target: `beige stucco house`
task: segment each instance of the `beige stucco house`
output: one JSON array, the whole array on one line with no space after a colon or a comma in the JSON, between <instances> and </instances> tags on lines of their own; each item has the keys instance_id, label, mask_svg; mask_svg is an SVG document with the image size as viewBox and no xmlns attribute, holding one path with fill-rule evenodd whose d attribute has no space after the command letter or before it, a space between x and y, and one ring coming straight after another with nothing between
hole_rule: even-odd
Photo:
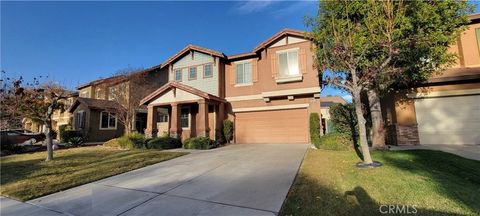
<instances>
[{"instance_id":1,"label":"beige stucco house","mask_svg":"<svg viewBox=\"0 0 480 216\"><path fill-rule=\"evenodd\" d=\"M450 51L457 54L458 58L456 64L441 74L433 77L423 84L411 90L402 89L385 97L382 102L383 114L388 131L388 143L396 145L438 144L453 144L460 145L471 144L476 145L480 144L480 14L472 14L470 18L470 23L467 30L460 36L455 44L451 46Z\"/></svg>"},{"instance_id":2,"label":"beige stucco house","mask_svg":"<svg viewBox=\"0 0 480 216\"><path fill-rule=\"evenodd\" d=\"M290 29L285 29L261 43L250 52L235 55L227 56L221 52L192 45L187 46L160 65L152 68L152 70L167 70L169 82L143 99L141 103L148 106L148 116L146 133L151 136L158 136L162 134L168 134L184 139L197 136L207 136L213 139L221 133L222 123L226 118L234 121L234 143L309 143L308 117L311 112L320 113L320 83L317 71L314 67L314 54L312 50L313 43L306 39L304 32Z\"/></svg>"}]
</instances>

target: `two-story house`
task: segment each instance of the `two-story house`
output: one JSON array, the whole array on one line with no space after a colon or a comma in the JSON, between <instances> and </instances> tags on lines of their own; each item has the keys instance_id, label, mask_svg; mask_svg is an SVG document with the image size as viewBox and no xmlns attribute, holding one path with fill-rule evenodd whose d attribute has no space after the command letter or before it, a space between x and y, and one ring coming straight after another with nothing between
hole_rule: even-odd
<instances>
[{"instance_id":1,"label":"two-story house","mask_svg":"<svg viewBox=\"0 0 480 216\"><path fill-rule=\"evenodd\" d=\"M234 142L239 143L309 143L309 114L314 112L320 114L320 84L318 72L314 67L314 54L312 50L313 43L305 38L305 33L301 31L285 29L260 44L250 52L231 56L227 56L221 52L192 45L187 46L160 65L150 70L167 70L169 82L143 99L141 103L148 106L148 116L146 133L151 136L166 134L184 139L196 136L208 136L213 139L221 132L223 119L231 119L234 123Z\"/></svg>"},{"instance_id":2,"label":"two-story house","mask_svg":"<svg viewBox=\"0 0 480 216\"><path fill-rule=\"evenodd\" d=\"M134 123L133 131L143 132L146 127L147 111L145 107L132 106L130 100L135 101L133 97L137 98L137 103L142 98L149 94L167 82L167 74L158 70L151 70L147 71L140 71L135 73L135 77L143 77L139 80L132 81L132 74L115 76L103 79L96 80L86 84L78 86L79 96L69 109L73 116L72 126L74 130L80 130L89 142L99 142L104 141L121 136L125 133L125 124L119 121L119 115L122 115L118 111L120 106L124 107L122 113L126 113L125 109L134 109L135 116L132 120Z\"/></svg>"},{"instance_id":3,"label":"two-story house","mask_svg":"<svg viewBox=\"0 0 480 216\"><path fill-rule=\"evenodd\" d=\"M480 14L474 14L469 17L471 21L466 31L462 33L455 44L450 47L450 51L458 56L456 64L439 75L435 75L425 83L410 90L402 89L385 97L382 102L382 113L388 129L388 144L399 145L434 144L480 144Z\"/></svg>"}]
</instances>

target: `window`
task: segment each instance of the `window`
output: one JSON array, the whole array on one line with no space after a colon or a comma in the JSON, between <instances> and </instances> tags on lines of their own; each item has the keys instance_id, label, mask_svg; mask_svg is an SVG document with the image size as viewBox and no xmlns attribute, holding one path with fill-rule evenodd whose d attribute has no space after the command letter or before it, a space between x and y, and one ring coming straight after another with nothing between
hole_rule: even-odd
<instances>
[{"instance_id":1,"label":"window","mask_svg":"<svg viewBox=\"0 0 480 216\"><path fill-rule=\"evenodd\" d=\"M180 120L181 126L182 128L186 129L190 128L190 109L187 107L183 107L185 108L181 108Z\"/></svg>"},{"instance_id":2,"label":"window","mask_svg":"<svg viewBox=\"0 0 480 216\"><path fill-rule=\"evenodd\" d=\"M195 67L190 67L189 70L189 80L193 80L197 78L197 68Z\"/></svg>"},{"instance_id":3,"label":"window","mask_svg":"<svg viewBox=\"0 0 480 216\"><path fill-rule=\"evenodd\" d=\"M158 114L158 118L157 122L165 123L168 122L168 115L161 113Z\"/></svg>"},{"instance_id":4,"label":"window","mask_svg":"<svg viewBox=\"0 0 480 216\"><path fill-rule=\"evenodd\" d=\"M101 112L100 119L100 129L116 129L117 127L117 119L115 115L115 113L107 112Z\"/></svg>"},{"instance_id":5,"label":"window","mask_svg":"<svg viewBox=\"0 0 480 216\"><path fill-rule=\"evenodd\" d=\"M95 98L98 99L104 99L102 94L102 90L99 88L98 87L95 91Z\"/></svg>"},{"instance_id":6,"label":"window","mask_svg":"<svg viewBox=\"0 0 480 216\"><path fill-rule=\"evenodd\" d=\"M236 84L250 84L252 81L252 67L250 62L246 62L242 63L237 63L236 66Z\"/></svg>"},{"instance_id":7,"label":"window","mask_svg":"<svg viewBox=\"0 0 480 216\"><path fill-rule=\"evenodd\" d=\"M298 50L291 50L287 51L284 51L277 53L278 61L279 73L280 77L286 77L299 75L298 54Z\"/></svg>"},{"instance_id":8,"label":"window","mask_svg":"<svg viewBox=\"0 0 480 216\"><path fill-rule=\"evenodd\" d=\"M86 98L90 97L88 96L89 94L88 90L84 90L86 91L81 91L79 97Z\"/></svg>"},{"instance_id":9,"label":"window","mask_svg":"<svg viewBox=\"0 0 480 216\"><path fill-rule=\"evenodd\" d=\"M175 70L175 81L180 81L178 82L182 81L182 70L178 69L179 70Z\"/></svg>"},{"instance_id":10,"label":"window","mask_svg":"<svg viewBox=\"0 0 480 216\"><path fill-rule=\"evenodd\" d=\"M115 86L111 86L113 87L109 87L109 95L108 99L110 100L114 100L116 98L117 92L117 87Z\"/></svg>"},{"instance_id":11,"label":"window","mask_svg":"<svg viewBox=\"0 0 480 216\"><path fill-rule=\"evenodd\" d=\"M204 65L204 78L206 78L213 77L212 66L211 64L206 64L208 65Z\"/></svg>"},{"instance_id":12,"label":"window","mask_svg":"<svg viewBox=\"0 0 480 216\"><path fill-rule=\"evenodd\" d=\"M85 128L85 122L86 116L84 111L78 111L75 115L75 129L81 129Z\"/></svg>"},{"instance_id":13,"label":"window","mask_svg":"<svg viewBox=\"0 0 480 216\"><path fill-rule=\"evenodd\" d=\"M479 51L480 54L480 28L476 28L476 36L477 44Z\"/></svg>"}]
</instances>

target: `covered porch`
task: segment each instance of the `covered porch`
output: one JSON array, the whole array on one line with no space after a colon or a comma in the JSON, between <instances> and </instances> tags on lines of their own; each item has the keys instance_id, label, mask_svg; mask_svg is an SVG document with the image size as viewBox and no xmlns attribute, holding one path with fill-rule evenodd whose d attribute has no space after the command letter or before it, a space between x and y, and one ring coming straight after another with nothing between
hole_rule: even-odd
<instances>
[{"instance_id":1,"label":"covered porch","mask_svg":"<svg viewBox=\"0 0 480 216\"><path fill-rule=\"evenodd\" d=\"M145 133L148 137L170 136L184 140L192 137L203 136L215 139L221 132L224 117L225 107L225 101L220 98L201 91L197 89L175 82L170 82L142 100L142 103L148 106L147 125Z\"/></svg>"}]
</instances>

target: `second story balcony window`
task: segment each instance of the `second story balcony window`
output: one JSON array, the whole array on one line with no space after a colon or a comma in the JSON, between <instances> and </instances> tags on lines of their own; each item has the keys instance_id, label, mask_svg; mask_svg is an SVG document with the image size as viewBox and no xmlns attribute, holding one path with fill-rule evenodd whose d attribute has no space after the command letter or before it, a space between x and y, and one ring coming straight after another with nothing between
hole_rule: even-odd
<instances>
[{"instance_id":1,"label":"second story balcony window","mask_svg":"<svg viewBox=\"0 0 480 216\"><path fill-rule=\"evenodd\" d=\"M189 70L189 80L193 80L197 79L197 68L195 67L190 67Z\"/></svg>"},{"instance_id":2,"label":"second story balcony window","mask_svg":"<svg viewBox=\"0 0 480 216\"><path fill-rule=\"evenodd\" d=\"M178 70L175 70L175 75L174 73L175 77L174 75L174 80L179 82L182 81L182 71L180 69L176 69Z\"/></svg>"},{"instance_id":3,"label":"second story balcony window","mask_svg":"<svg viewBox=\"0 0 480 216\"><path fill-rule=\"evenodd\" d=\"M252 66L251 62L242 62L244 63L239 63L235 64L236 66L236 85L248 85L252 83Z\"/></svg>"}]
</instances>

